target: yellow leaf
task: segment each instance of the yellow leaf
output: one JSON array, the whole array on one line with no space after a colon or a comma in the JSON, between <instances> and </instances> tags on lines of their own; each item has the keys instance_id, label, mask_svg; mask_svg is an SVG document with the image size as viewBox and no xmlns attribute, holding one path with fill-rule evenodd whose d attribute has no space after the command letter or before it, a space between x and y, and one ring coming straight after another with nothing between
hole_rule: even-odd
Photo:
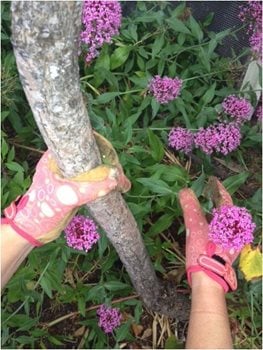
<instances>
[{"instance_id":1,"label":"yellow leaf","mask_svg":"<svg viewBox=\"0 0 263 350\"><path fill-rule=\"evenodd\" d=\"M240 257L239 267L241 271L242 271L244 275L246 280L249 281L253 279L254 278L261 277L262 275L262 254L260 251L259 247L253 249L250 244L248 244L242 249Z\"/></svg>"}]
</instances>

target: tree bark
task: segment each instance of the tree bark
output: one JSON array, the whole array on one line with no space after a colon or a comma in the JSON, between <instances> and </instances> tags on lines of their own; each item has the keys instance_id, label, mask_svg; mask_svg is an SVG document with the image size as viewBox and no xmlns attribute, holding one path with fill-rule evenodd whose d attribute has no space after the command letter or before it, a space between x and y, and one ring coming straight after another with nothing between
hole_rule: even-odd
<instances>
[{"instance_id":1,"label":"tree bark","mask_svg":"<svg viewBox=\"0 0 263 350\"><path fill-rule=\"evenodd\" d=\"M99 152L92 131L80 88L78 63L79 35L81 27L81 10L82 2L38 1L12 1L12 39L17 65L24 90L41 133L48 147L53 153L61 170L65 177L70 177L94 167L101 163ZM147 306L151 309L177 319L184 320L188 318L189 308L188 298L175 292L174 287L169 291L157 278L152 264L135 221L120 193L113 192L87 206L99 225L103 228L119 255L121 260L128 272L135 289Z\"/></svg>"}]
</instances>

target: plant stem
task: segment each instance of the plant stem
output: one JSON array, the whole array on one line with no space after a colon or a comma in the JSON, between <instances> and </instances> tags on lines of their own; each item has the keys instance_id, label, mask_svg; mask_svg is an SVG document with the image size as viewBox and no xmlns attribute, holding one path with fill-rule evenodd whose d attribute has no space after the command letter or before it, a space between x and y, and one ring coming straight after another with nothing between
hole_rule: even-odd
<instances>
[{"instance_id":1,"label":"plant stem","mask_svg":"<svg viewBox=\"0 0 263 350\"><path fill-rule=\"evenodd\" d=\"M94 77L94 74L89 74L91 75L87 75L85 76L80 78L80 81L85 80L85 79Z\"/></svg>"},{"instance_id":2,"label":"plant stem","mask_svg":"<svg viewBox=\"0 0 263 350\"><path fill-rule=\"evenodd\" d=\"M24 301L5 321L3 321L2 325L6 324L8 321L9 320L15 315L16 315L25 304L28 301L29 297L30 296L27 296ZM50 261L49 261L40 275L39 278L33 288L34 291L38 286L48 268L50 264Z\"/></svg>"},{"instance_id":3,"label":"plant stem","mask_svg":"<svg viewBox=\"0 0 263 350\"><path fill-rule=\"evenodd\" d=\"M145 90L146 89L136 89L138 90L133 90L122 92L120 92L120 95L123 95L132 93L137 92L141 92Z\"/></svg>"},{"instance_id":4,"label":"plant stem","mask_svg":"<svg viewBox=\"0 0 263 350\"><path fill-rule=\"evenodd\" d=\"M30 147L23 145L17 143L12 141L13 140L9 140L10 143L16 147L17 147L29 150L35 152L42 154L46 153L44 152L46 151L43 151Z\"/></svg>"},{"instance_id":5,"label":"plant stem","mask_svg":"<svg viewBox=\"0 0 263 350\"><path fill-rule=\"evenodd\" d=\"M183 82L184 82L196 79L205 77L214 75L215 74L230 70L230 68L227 68L222 70L209 73L198 76L196 76L189 78L183 80ZM243 66L238 69L241 69L242 68L243 70Z\"/></svg>"},{"instance_id":6,"label":"plant stem","mask_svg":"<svg viewBox=\"0 0 263 350\"><path fill-rule=\"evenodd\" d=\"M149 194L149 196L139 195L134 195L126 194L126 196L134 198L152 198L165 196L160 194L158 195L154 195L150 196Z\"/></svg>"},{"instance_id":7,"label":"plant stem","mask_svg":"<svg viewBox=\"0 0 263 350\"><path fill-rule=\"evenodd\" d=\"M154 36L163 32L163 30L158 30L153 33L149 34L144 38L141 40L135 43L134 46L136 46L141 43L153 36Z\"/></svg>"},{"instance_id":8,"label":"plant stem","mask_svg":"<svg viewBox=\"0 0 263 350\"><path fill-rule=\"evenodd\" d=\"M49 328L69 318L76 316L81 312L79 311L75 311L60 317L55 320L50 322L47 324L43 324L44 329L45 328ZM133 299L136 299L140 297L137 295L131 295L133 296L129 296L112 300L111 304L114 304L122 302ZM90 307L86 309L86 313L87 312L98 309L101 305L100 303L99 305L95 305Z\"/></svg>"},{"instance_id":9,"label":"plant stem","mask_svg":"<svg viewBox=\"0 0 263 350\"><path fill-rule=\"evenodd\" d=\"M176 58L178 55L179 54L185 51L187 51L192 49L197 48L204 46L205 46L210 43L211 40L207 40L209 41L203 42L203 43L190 46L184 48L180 50L175 54L177 55L172 56L169 60ZM231 32L227 35L232 35L236 33L245 27L245 25L242 26L232 32Z\"/></svg>"},{"instance_id":10,"label":"plant stem","mask_svg":"<svg viewBox=\"0 0 263 350\"><path fill-rule=\"evenodd\" d=\"M96 88L86 81L81 82L89 86L92 91L96 93L94 94L98 94L96 95L100 96L100 93Z\"/></svg>"}]
</instances>

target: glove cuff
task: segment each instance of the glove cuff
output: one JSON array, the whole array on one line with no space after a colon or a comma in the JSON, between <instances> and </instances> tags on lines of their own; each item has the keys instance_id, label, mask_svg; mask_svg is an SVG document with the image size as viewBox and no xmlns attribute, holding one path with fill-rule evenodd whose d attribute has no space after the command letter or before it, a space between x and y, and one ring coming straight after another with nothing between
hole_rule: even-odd
<instances>
[{"instance_id":1,"label":"glove cuff","mask_svg":"<svg viewBox=\"0 0 263 350\"><path fill-rule=\"evenodd\" d=\"M230 264L225 262L221 257L216 256L210 257L202 253L197 260L198 264L199 265L191 266L187 269L187 277L189 285L191 286L191 274L194 272L203 271L211 278L219 284L220 284L226 293L237 289L237 282L236 275L234 270Z\"/></svg>"},{"instance_id":2,"label":"glove cuff","mask_svg":"<svg viewBox=\"0 0 263 350\"><path fill-rule=\"evenodd\" d=\"M1 218L1 224L7 224L11 226L15 232L25 239L26 240L32 245L36 247L39 247L43 245L40 241L37 240L33 237L29 235L29 234L19 227L18 227L14 221L17 211L16 201L15 201L11 203L4 211L5 218ZM23 201L23 198L22 197L21 202Z\"/></svg>"},{"instance_id":3,"label":"glove cuff","mask_svg":"<svg viewBox=\"0 0 263 350\"><path fill-rule=\"evenodd\" d=\"M204 254L201 254L198 259L198 262L200 266L216 275L219 279L223 279L223 281L227 283L229 289L225 291L233 291L237 289L237 283L236 274L234 270L231 265L222 258L220 256L214 255L210 257Z\"/></svg>"}]
</instances>

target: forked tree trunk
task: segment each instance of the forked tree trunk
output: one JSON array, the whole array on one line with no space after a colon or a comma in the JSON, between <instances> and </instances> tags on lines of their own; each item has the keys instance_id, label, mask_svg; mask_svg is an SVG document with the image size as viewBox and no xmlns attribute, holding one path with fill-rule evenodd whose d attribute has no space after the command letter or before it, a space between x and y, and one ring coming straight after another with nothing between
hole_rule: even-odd
<instances>
[{"instance_id":1,"label":"forked tree trunk","mask_svg":"<svg viewBox=\"0 0 263 350\"><path fill-rule=\"evenodd\" d=\"M21 81L34 116L41 133L48 147L54 154L61 170L65 177L70 177L94 167L101 163L99 152L92 131L89 119L80 90L78 61L79 37L81 26L81 10L82 2L48 1L12 1L12 40ZM114 192L87 206L99 225L104 229L128 272L135 289L147 306L154 311L182 320L187 319L189 308L188 299L182 295L177 295L173 287L170 293L157 278L136 223L120 193Z\"/></svg>"}]
</instances>

